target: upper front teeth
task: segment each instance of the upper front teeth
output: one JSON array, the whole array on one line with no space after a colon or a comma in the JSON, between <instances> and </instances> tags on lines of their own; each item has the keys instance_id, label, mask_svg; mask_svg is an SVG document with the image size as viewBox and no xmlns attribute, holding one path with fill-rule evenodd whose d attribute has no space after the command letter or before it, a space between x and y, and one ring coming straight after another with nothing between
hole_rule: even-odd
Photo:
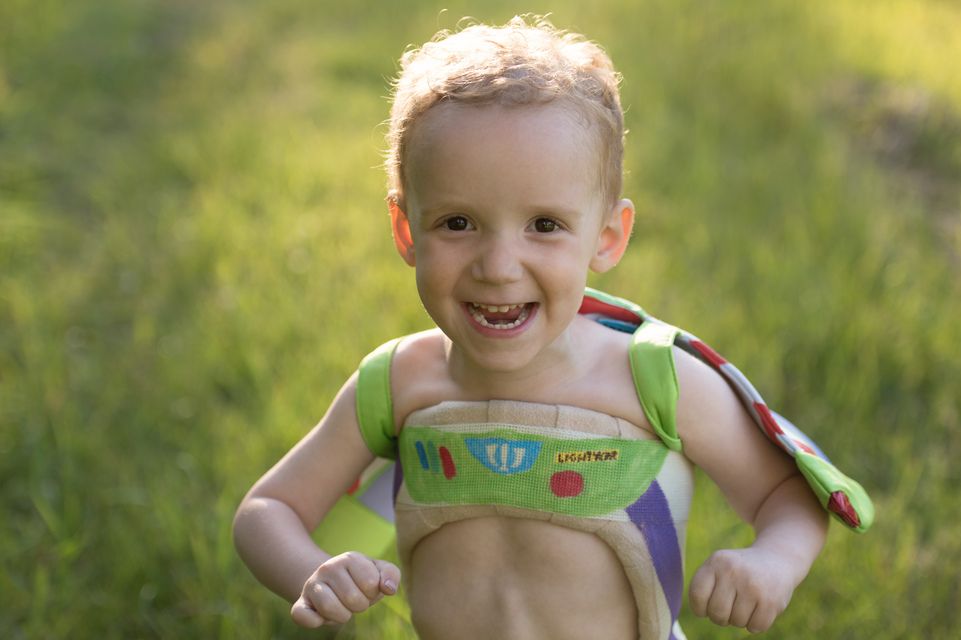
<instances>
[{"instance_id":1,"label":"upper front teeth","mask_svg":"<svg viewBox=\"0 0 961 640\"><path fill-rule=\"evenodd\" d=\"M488 328L500 330L506 330L515 328L526 322L530 314L530 312L527 304L502 305L478 305L472 303L469 307L470 312L475 321L479 324ZM490 320L483 313L503 313L515 309L521 309L515 319L509 322L504 319L498 320L494 319Z\"/></svg>"},{"instance_id":2,"label":"upper front teeth","mask_svg":"<svg viewBox=\"0 0 961 640\"><path fill-rule=\"evenodd\" d=\"M522 304L502 305L487 305L475 304L475 306L479 308L487 311L491 313L503 313L523 306Z\"/></svg>"}]
</instances>

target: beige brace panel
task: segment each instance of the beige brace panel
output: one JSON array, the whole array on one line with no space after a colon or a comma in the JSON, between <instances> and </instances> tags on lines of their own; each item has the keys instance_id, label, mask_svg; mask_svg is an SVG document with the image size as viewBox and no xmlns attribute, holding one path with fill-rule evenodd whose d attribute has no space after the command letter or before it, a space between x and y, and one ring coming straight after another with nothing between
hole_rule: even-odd
<instances>
[{"instance_id":1,"label":"beige brace panel","mask_svg":"<svg viewBox=\"0 0 961 640\"><path fill-rule=\"evenodd\" d=\"M547 521L562 527L593 533L610 546L620 560L633 591L637 607L639 638L668 638L671 628L671 615L643 535L622 510L623 517L584 518L498 505L427 506L416 503L402 484L396 500L395 510L399 554L406 576L410 578L411 555L418 542L447 523L473 518L493 516L526 518ZM582 408L508 401L483 401L479 402L446 402L411 413L404 426L435 426L490 423L545 427L615 438L652 440L657 437L622 419ZM684 546L684 535L693 488L692 466L681 454L670 451L657 479L668 501L682 550ZM677 628L674 636L682 637Z\"/></svg>"}]
</instances>

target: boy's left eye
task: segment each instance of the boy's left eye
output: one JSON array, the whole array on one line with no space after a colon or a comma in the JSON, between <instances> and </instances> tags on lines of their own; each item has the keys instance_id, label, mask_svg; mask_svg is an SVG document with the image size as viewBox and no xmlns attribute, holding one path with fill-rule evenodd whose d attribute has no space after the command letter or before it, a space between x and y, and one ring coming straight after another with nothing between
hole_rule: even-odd
<instances>
[{"instance_id":1,"label":"boy's left eye","mask_svg":"<svg viewBox=\"0 0 961 640\"><path fill-rule=\"evenodd\" d=\"M443 224L444 224L445 228L451 231L465 231L469 229L470 224L466 217L458 215L454 215L446 219Z\"/></svg>"},{"instance_id":2,"label":"boy's left eye","mask_svg":"<svg viewBox=\"0 0 961 640\"><path fill-rule=\"evenodd\" d=\"M539 233L551 233L558 230L559 226L557 222L549 218L539 218L534 221L533 226L534 230Z\"/></svg>"}]
</instances>

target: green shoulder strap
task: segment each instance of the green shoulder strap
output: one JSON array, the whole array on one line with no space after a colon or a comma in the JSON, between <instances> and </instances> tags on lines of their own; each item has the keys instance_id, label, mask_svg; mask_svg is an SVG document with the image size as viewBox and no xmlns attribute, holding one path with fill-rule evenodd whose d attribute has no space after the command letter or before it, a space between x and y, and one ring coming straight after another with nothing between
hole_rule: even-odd
<instances>
[{"instance_id":1,"label":"green shoulder strap","mask_svg":"<svg viewBox=\"0 0 961 640\"><path fill-rule=\"evenodd\" d=\"M673 343L679 329L663 323L647 321L634 333L629 354L634 384L645 415L659 437L672 450L681 451L681 442L677 434L676 411L678 396L678 384L674 362ZM379 457L395 459L397 454L390 386L390 363L401 338L383 344L363 359L359 367L356 397L356 409L361 434L369 449Z\"/></svg>"},{"instance_id":2,"label":"green shoulder strap","mask_svg":"<svg viewBox=\"0 0 961 640\"><path fill-rule=\"evenodd\" d=\"M393 459L397 456L395 431L390 386L390 370L392 358L401 338L396 338L382 345L365 357L359 365L356 395L356 413L362 437L372 453L379 457Z\"/></svg>"},{"instance_id":3,"label":"green shoulder strap","mask_svg":"<svg viewBox=\"0 0 961 640\"><path fill-rule=\"evenodd\" d=\"M678 397L678 386L673 350L674 340L679 330L675 327L659 322L646 321L634 332L629 353L630 363L637 395L645 415L657 434L665 445L672 450L680 452L682 445L677 433L676 412Z\"/></svg>"}]
</instances>

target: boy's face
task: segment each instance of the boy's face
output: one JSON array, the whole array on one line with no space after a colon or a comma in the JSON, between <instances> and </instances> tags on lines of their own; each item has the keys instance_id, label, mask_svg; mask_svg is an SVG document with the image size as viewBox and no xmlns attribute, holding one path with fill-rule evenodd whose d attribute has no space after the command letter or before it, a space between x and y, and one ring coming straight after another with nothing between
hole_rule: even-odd
<instances>
[{"instance_id":1,"label":"boy's face","mask_svg":"<svg viewBox=\"0 0 961 640\"><path fill-rule=\"evenodd\" d=\"M531 364L564 333L579 309L589 269L605 271L615 264L625 248L633 217L632 203L622 199L612 210L599 189L599 157L596 139L570 109L561 105L511 107L444 104L433 107L414 125L406 157L407 187L400 206L393 207L395 237L401 256L416 269L417 286L424 305L436 324L471 361L493 371L519 370Z\"/></svg>"}]
</instances>

